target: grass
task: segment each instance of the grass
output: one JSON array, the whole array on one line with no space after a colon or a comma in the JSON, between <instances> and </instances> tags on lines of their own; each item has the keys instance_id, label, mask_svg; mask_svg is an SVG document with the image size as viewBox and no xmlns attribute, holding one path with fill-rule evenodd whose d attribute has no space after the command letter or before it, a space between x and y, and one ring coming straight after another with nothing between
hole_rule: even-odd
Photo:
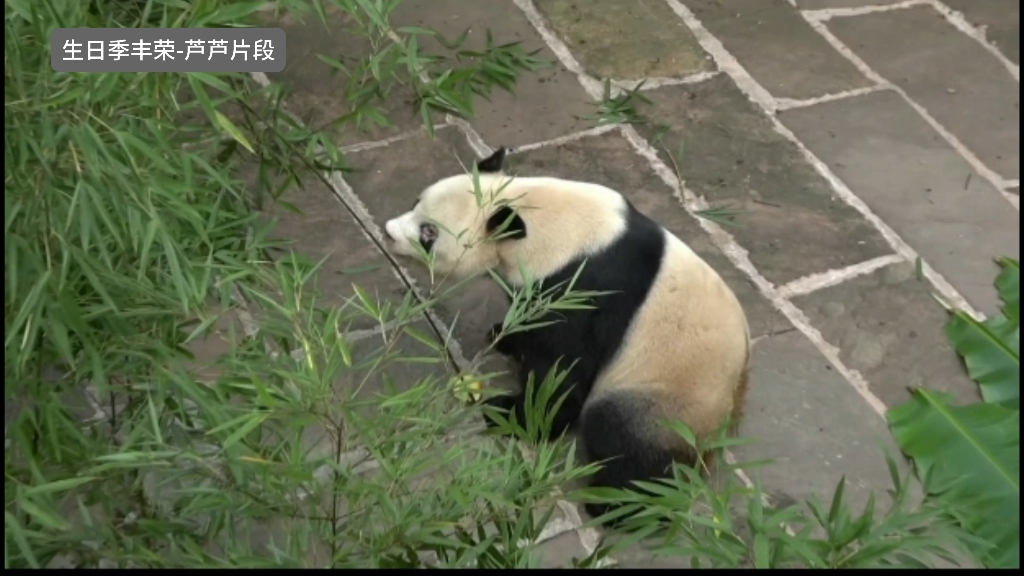
<instances>
[{"instance_id":1,"label":"grass","mask_svg":"<svg viewBox=\"0 0 1024 576\"><path fill-rule=\"evenodd\" d=\"M643 104L649 104L650 100L640 91L646 81L642 81L630 90L622 89L617 90L618 94L613 95L611 80L605 79L603 86L602 99L592 103L597 109L595 113L583 117L584 120L595 121L598 125L613 124L636 124L646 122L636 106Z\"/></svg>"}]
</instances>

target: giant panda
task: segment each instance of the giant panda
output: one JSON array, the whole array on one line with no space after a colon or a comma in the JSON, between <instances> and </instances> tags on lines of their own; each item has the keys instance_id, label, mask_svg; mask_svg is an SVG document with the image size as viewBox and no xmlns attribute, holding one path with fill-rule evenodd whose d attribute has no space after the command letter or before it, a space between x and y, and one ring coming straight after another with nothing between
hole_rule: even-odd
<instances>
[{"instance_id":1,"label":"giant panda","mask_svg":"<svg viewBox=\"0 0 1024 576\"><path fill-rule=\"evenodd\" d=\"M501 148L477 163L476 175L465 173L441 179L421 192L412 210L387 222L384 231L393 253L401 257L428 256L435 273L461 279L491 270L514 287L523 285L522 270L548 287L576 276L572 290L610 292L596 298L590 309L553 311L554 323L501 337L493 344L496 350L519 363L519 379L524 385L531 372L539 383L556 363L560 371L572 365L562 385L572 387L554 419L551 431L557 435L576 423L588 458L605 462L590 484L638 491L632 481L666 477L673 461L694 465L699 457L695 448L661 422L666 419L682 420L700 438L718 431L729 417L734 432L745 402L750 364L749 327L741 304L719 274L676 236L637 210L624 196L606 186L552 177L511 177L502 171L507 149ZM487 399L494 407L514 413L524 423L525 392ZM613 506L588 504L587 511L594 518L609 512ZM714 460L711 453L701 455L706 466ZM491 328L491 339L501 331L500 323Z\"/></svg>"}]
</instances>

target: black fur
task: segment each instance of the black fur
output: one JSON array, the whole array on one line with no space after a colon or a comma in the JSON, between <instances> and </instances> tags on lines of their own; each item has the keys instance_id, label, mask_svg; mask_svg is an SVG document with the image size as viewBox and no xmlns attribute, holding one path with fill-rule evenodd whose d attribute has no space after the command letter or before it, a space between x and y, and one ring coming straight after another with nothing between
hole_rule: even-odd
<instances>
[{"instance_id":1,"label":"black fur","mask_svg":"<svg viewBox=\"0 0 1024 576\"><path fill-rule=\"evenodd\" d=\"M606 462L591 480L592 485L643 492L631 481L671 477L672 454L652 441L650 434L658 423L638 420L636 415L651 413L653 400L638 394L623 391L605 395L586 406L583 415L582 437L590 460ZM584 506L590 516L596 518L614 509L616 505L589 503ZM697 455L695 450L685 458L696 461ZM627 519L629 515L615 519L615 524Z\"/></svg>"},{"instance_id":2,"label":"black fur","mask_svg":"<svg viewBox=\"0 0 1024 576\"><path fill-rule=\"evenodd\" d=\"M482 159L477 162L477 169L479 173L497 173L501 171L503 167L503 164L507 151L506 147L500 147L486 158Z\"/></svg>"},{"instance_id":3,"label":"black fur","mask_svg":"<svg viewBox=\"0 0 1024 576\"><path fill-rule=\"evenodd\" d=\"M494 397L487 402L494 407L512 412L521 425L525 420L525 386L529 373L534 373L535 389L557 361L559 370L564 371L575 361L555 398L572 388L553 420L551 435L559 436L579 420L583 411L583 444L592 459L612 458L593 481L598 486L629 487L629 480L662 476L672 462L668 452L651 443L638 426L636 415L645 413L644 398L618 393L582 409L598 374L615 356L635 315L646 299L660 269L666 246L662 228L627 202L627 228L623 235L603 252L589 257L572 289L613 292L596 298L593 309L554 311L554 324L505 336L495 344L495 350L520 363L519 379L523 388L516 394ZM545 288L571 280L583 261L580 257L542 281ZM499 324L491 328L491 341L502 328ZM592 511L600 513L601 507L594 506Z\"/></svg>"},{"instance_id":4,"label":"black fur","mask_svg":"<svg viewBox=\"0 0 1024 576\"><path fill-rule=\"evenodd\" d=\"M500 239L520 239L526 237L526 227L525 223L519 215L510 207L506 205L498 208L489 218L486 224L486 230L488 234L498 232ZM507 221L507 226L503 226Z\"/></svg>"}]
</instances>

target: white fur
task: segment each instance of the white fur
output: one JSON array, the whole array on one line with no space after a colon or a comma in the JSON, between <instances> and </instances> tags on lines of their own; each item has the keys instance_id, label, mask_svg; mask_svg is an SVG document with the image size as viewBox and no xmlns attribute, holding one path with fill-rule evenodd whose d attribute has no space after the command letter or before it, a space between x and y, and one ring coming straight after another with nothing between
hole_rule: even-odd
<instances>
[{"instance_id":1,"label":"white fur","mask_svg":"<svg viewBox=\"0 0 1024 576\"><path fill-rule=\"evenodd\" d=\"M614 241L624 230L623 214L625 203L621 195L604 186L549 177L513 177L495 174L480 174L478 193L471 176L463 174L443 179L423 190L414 209L387 222L384 229L392 240L394 253L405 256L416 256L420 224L433 221L440 227L440 236L434 245L432 266L436 273L462 277L484 273L490 267L515 284L521 284L520 263L535 277L546 276L579 255L594 252ZM489 216L502 204L514 206L527 224L528 234L524 241L501 243L485 242L485 224Z\"/></svg>"}]
</instances>

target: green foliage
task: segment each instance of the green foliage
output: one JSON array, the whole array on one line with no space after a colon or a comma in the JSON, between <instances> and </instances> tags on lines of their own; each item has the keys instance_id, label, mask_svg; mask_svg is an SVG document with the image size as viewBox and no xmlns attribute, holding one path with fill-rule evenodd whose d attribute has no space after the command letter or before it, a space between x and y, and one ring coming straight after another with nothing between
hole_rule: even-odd
<instances>
[{"instance_id":1,"label":"green foliage","mask_svg":"<svg viewBox=\"0 0 1024 576\"><path fill-rule=\"evenodd\" d=\"M610 79L606 79L604 83L602 98L591 104L598 109L594 114L588 115L582 119L593 121L599 125L610 124L635 124L645 122L645 120L638 110L638 105L650 104L650 99L640 92L645 81L641 81L631 90L621 89L617 95L612 96L612 88Z\"/></svg>"},{"instance_id":2,"label":"green foliage","mask_svg":"<svg viewBox=\"0 0 1024 576\"><path fill-rule=\"evenodd\" d=\"M352 111L330 123L337 124L352 122L357 127L389 124L383 103L396 91L410 86L415 95L417 108L429 132L433 134L434 112L449 113L461 117L474 116L476 97L488 98L496 86L512 93L522 71L533 72L550 66L553 62L536 57L539 51L525 52L519 42L497 44L488 28L485 32L484 46L477 50L464 48L470 29L453 40L434 30L413 26L395 27L389 23L390 14L400 5L402 0L318 0L313 3L319 17L326 23L325 2L352 18L354 25L348 32L366 37L375 50L371 56L346 65L348 54L317 54L319 60L348 75L343 97ZM444 49L444 53L431 53L423 50L427 39L432 39Z\"/></svg>"},{"instance_id":3,"label":"green foliage","mask_svg":"<svg viewBox=\"0 0 1024 576\"><path fill-rule=\"evenodd\" d=\"M1004 259L1000 261L1002 269L995 282L998 292L1003 303L1002 313L981 323L962 311L954 311L946 327L947 335L957 351L963 358L970 376L979 386L984 402L999 404L1019 411L1019 263L1012 259Z\"/></svg>"},{"instance_id":4,"label":"green foliage","mask_svg":"<svg viewBox=\"0 0 1024 576\"><path fill-rule=\"evenodd\" d=\"M688 558L693 568L849 568L934 567L940 561L956 564L960 558L970 557L963 544L973 542L942 509L930 505L914 506L907 478L901 478L894 460L887 458L894 489L887 491L891 501L887 508L877 505L874 493L869 496L860 514L853 512L845 493L845 477L837 486L830 504L825 505L814 495L808 501L783 507L770 505L758 479L751 486L741 485L735 472L738 468L748 472L767 463L755 462L719 465L717 479L708 477L701 463L694 467L675 464L673 478L660 482L636 483L650 494L626 490L586 488L572 495L586 502L625 502L624 509L606 514L605 519L638 511L637 515L623 521L622 527L628 534L596 551L594 555L609 556L634 548L641 539L649 540L648 548L657 556ZM751 441L739 438L728 438L722 434L716 439L697 444L713 450ZM673 428L689 442L694 442L693 433L680 423L673 423Z\"/></svg>"},{"instance_id":5,"label":"green foliage","mask_svg":"<svg viewBox=\"0 0 1024 576\"><path fill-rule=\"evenodd\" d=\"M655 145L660 148L670 162L680 190L685 189L685 180L682 168L682 162L684 155L685 143L681 141L676 151L672 152L664 142L665 137L669 132L669 126L659 125L656 129L654 140ZM729 205L721 205L693 211L694 216L714 222L721 226L741 227L741 224L736 219L749 211Z\"/></svg>"},{"instance_id":6,"label":"green foliage","mask_svg":"<svg viewBox=\"0 0 1024 576\"><path fill-rule=\"evenodd\" d=\"M49 32L56 27L186 27L251 25L264 2L150 0L146 1L34 2L5 2L5 567L84 567L453 566L526 567L534 564L533 542L554 508L550 495L557 486L582 474L565 443L546 444L529 458L508 442L480 439L467 424L472 415L449 394L448 351L423 312L433 300L382 301L357 285L348 303L330 308L320 305L314 280L317 268L272 239L273 227L257 210L270 200L288 206L282 195L321 170L345 170L344 157L325 132L307 127L283 107L280 86L259 87L245 74L71 74L54 72L49 63ZM413 80L422 99L453 100L456 112L471 112L471 94L486 94L492 84L509 89L518 71L538 64L514 45L490 45L445 75L445 60L435 60L421 83L416 64L415 30L392 32L385 16L398 2L334 2L364 26L376 49L355 65L362 94L353 113L333 123L358 125L373 120L388 87ZM219 338L226 349L201 380L191 349ZM285 0L277 7L326 16L322 1ZM256 191L244 185L242 169L258 164ZM408 366L432 367L430 376L410 378ZM356 321L381 328L369 335L350 330Z\"/></svg>"},{"instance_id":7,"label":"green foliage","mask_svg":"<svg viewBox=\"0 0 1024 576\"><path fill-rule=\"evenodd\" d=\"M990 545L979 556L987 567L1019 568L1019 264L1017 259L1000 259L1002 269L995 283L1003 304L1001 315L980 322L962 311L953 311L945 330L955 349L963 358L970 376L979 386L983 402L965 406L955 406L953 396L923 389L914 390L910 401L889 411L888 419L895 438L902 451L912 458L929 495L955 510L967 528Z\"/></svg>"},{"instance_id":8,"label":"green foliage","mask_svg":"<svg viewBox=\"0 0 1024 576\"><path fill-rule=\"evenodd\" d=\"M355 62L343 55L319 55L348 74L342 97L350 111L313 129L285 109L281 86L259 87L245 74L71 74L52 71L48 54L49 32L59 27L190 27L252 25L266 2L149 0L72 2L8 0L5 14L5 567L536 567L535 543L553 512L559 487L593 473L594 465L577 465L572 442L543 442L564 370L548 374L535 388L526 420L499 428L536 447L531 455L513 441L477 434L479 411L460 406L449 392L454 376L443 333L423 313L452 291L391 301L353 284L353 295L340 306L323 306L316 285L317 266L273 240L273 225L258 212L271 201L288 208L287 192L323 171L348 169L326 127L388 124L383 103L399 88L411 86L428 129L432 110L471 116L475 97L512 88L519 74L545 64L515 44L487 43L474 52L427 29L391 27L389 16L401 0L281 0L274 9L326 19L328 6L349 16L372 50ZM674 487L648 503L676 514L663 544L702 565L811 566L915 565L947 537L925 512L894 507L884 514L853 516L838 497L828 515L816 504L804 515L763 506L758 488L715 491L697 475L679 469ZM545 312L584 307L595 294L529 286L516 291L503 329L509 334L544 322ZM193 348L220 339L224 347L208 373L199 374ZM747 507L746 529L733 520L730 506L738 496ZM425 37L436 37L449 55L429 55L420 46ZM611 549L603 547L577 565L594 567ZM257 165L256 186L245 186L243 169Z\"/></svg>"}]
</instances>

